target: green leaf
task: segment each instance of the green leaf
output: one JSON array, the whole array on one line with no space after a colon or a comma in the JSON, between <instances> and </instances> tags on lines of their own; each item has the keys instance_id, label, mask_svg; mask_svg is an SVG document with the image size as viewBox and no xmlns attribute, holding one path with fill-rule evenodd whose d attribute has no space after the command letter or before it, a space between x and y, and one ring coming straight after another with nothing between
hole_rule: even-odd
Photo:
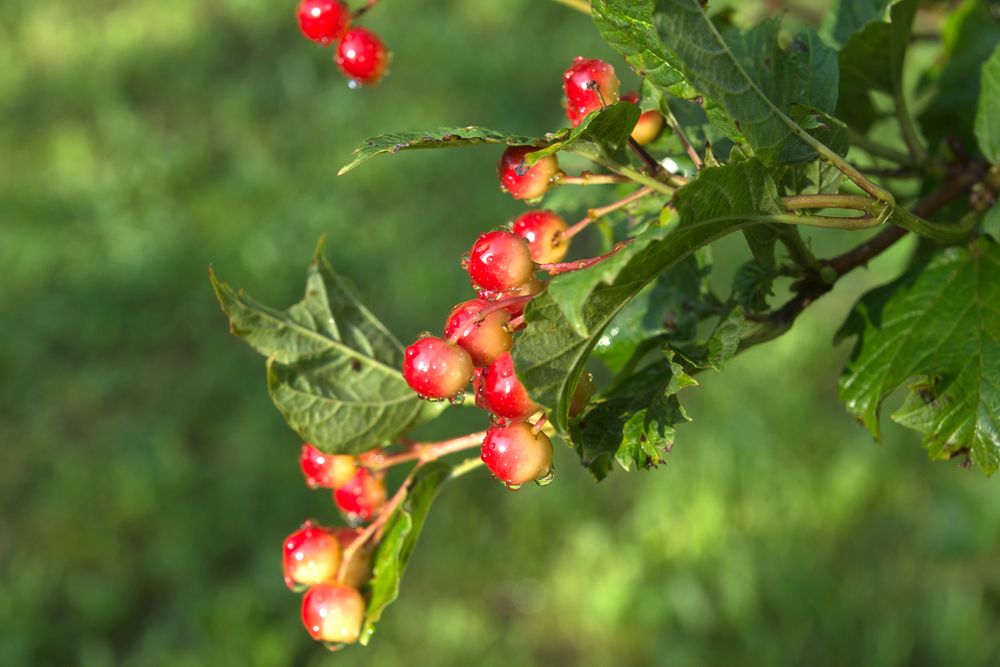
<instances>
[{"instance_id":1,"label":"green leaf","mask_svg":"<svg viewBox=\"0 0 1000 667\"><path fill-rule=\"evenodd\" d=\"M754 259L743 264L734 275L732 291L734 300L748 312L765 312L768 308L767 298L773 295L773 283L778 274L775 270L764 266Z\"/></svg>"},{"instance_id":2,"label":"green leaf","mask_svg":"<svg viewBox=\"0 0 1000 667\"><path fill-rule=\"evenodd\" d=\"M441 404L428 404L419 400L401 376L403 347L361 303L346 282L335 273L323 253L322 241L308 269L305 297L285 311L269 308L234 290L210 272L210 278L223 311L229 319L231 331L268 359L267 378L270 397L293 430L323 451L334 453L359 453L390 442L415 425L443 409Z\"/></svg>"},{"instance_id":3,"label":"green leaf","mask_svg":"<svg viewBox=\"0 0 1000 667\"><path fill-rule=\"evenodd\" d=\"M554 424L562 433L566 430L571 394L587 360L607 326L629 301L656 277L711 241L748 225L768 221L768 216L782 212L776 185L760 162L748 161L721 167L704 169L693 182L679 189L674 196L677 220L666 228L649 228L649 243L629 255L626 265L615 268L609 282L595 281L569 274L553 278L548 290L531 302L524 314L528 325L514 349L515 362L519 377L532 397L550 410ZM574 287L587 293L577 321L571 321L558 299L577 299L571 289L561 293L557 283L572 280ZM593 272L605 279L605 267L599 265L576 273Z\"/></svg>"},{"instance_id":4,"label":"green leaf","mask_svg":"<svg viewBox=\"0 0 1000 667\"><path fill-rule=\"evenodd\" d=\"M661 38L671 49L670 61L683 73L692 85L722 106L760 159L769 164L795 163L814 159L817 152L799 137L810 129L800 127L791 116L797 104L811 109L810 114L823 116L812 133L820 139L837 123L829 116L835 105L838 75L836 53L822 42L814 32L806 31L791 38L783 49L777 20L766 21L744 34L728 29L724 38L716 29L698 0L659 0L656 22ZM615 0L627 4L629 0Z\"/></svg>"},{"instance_id":5,"label":"green leaf","mask_svg":"<svg viewBox=\"0 0 1000 667\"><path fill-rule=\"evenodd\" d=\"M835 12L827 12L824 24L824 36L827 29L837 43L844 44L855 33L871 21L881 19L892 0L839 0Z\"/></svg>"},{"instance_id":6,"label":"green leaf","mask_svg":"<svg viewBox=\"0 0 1000 667\"><path fill-rule=\"evenodd\" d=\"M614 158L617 154L619 162L625 159L619 154L630 136L642 112L637 105L625 102L619 102L590 113L583 119L579 125L571 130L562 138L539 150L525 156L525 163L530 167L538 160L561 151L566 150L592 158Z\"/></svg>"},{"instance_id":7,"label":"green leaf","mask_svg":"<svg viewBox=\"0 0 1000 667\"><path fill-rule=\"evenodd\" d=\"M890 22L875 20L868 22L862 29L851 36L840 52L840 106L837 111L859 131L865 130L876 120L876 114L868 91L876 90L897 96L902 96L903 66L917 5L916 0L903 0L894 4L890 11Z\"/></svg>"},{"instance_id":8,"label":"green leaf","mask_svg":"<svg viewBox=\"0 0 1000 667\"><path fill-rule=\"evenodd\" d=\"M387 522L374 559L371 590L360 638L361 645L368 645L376 626L387 606L397 599L403 574L413 552L431 505L443 485L449 479L453 469L450 465L440 461L434 461L424 465L418 469L410 483L406 498L393 513Z\"/></svg>"},{"instance_id":9,"label":"green leaf","mask_svg":"<svg viewBox=\"0 0 1000 667\"><path fill-rule=\"evenodd\" d=\"M747 323L744 311L741 306L736 306L722 318L706 344L705 349L704 361L699 365L704 368L709 368L721 371L736 354L738 350L742 335L746 329Z\"/></svg>"},{"instance_id":10,"label":"green leaf","mask_svg":"<svg viewBox=\"0 0 1000 667\"><path fill-rule=\"evenodd\" d=\"M584 417L570 426L571 440L583 463L599 481L609 473L616 461L625 471L653 467L663 462L663 454L671 448L674 442L676 425L690 420L675 395L683 388L698 384L674 359L673 352L667 350L664 360L648 366L632 376L610 394L597 401Z\"/></svg>"},{"instance_id":11,"label":"green leaf","mask_svg":"<svg viewBox=\"0 0 1000 667\"><path fill-rule=\"evenodd\" d=\"M975 121L975 132L980 148L987 159L991 162L996 163L1000 162L1000 44L982 68L981 89Z\"/></svg>"},{"instance_id":12,"label":"green leaf","mask_svg":"<svg viewBox=\"0 0 1000 667\"><path fill-rule=\"evenodd\" d=\"M989 475L1000 466L1000 291L1000 245L982 242L969 248L953 248L940 252L929 264L912 270L896 281L864 295L838 334L838 338L857 335L857 344L840 380L840 393L848 408L879 439L879 409L886 396L909 381L910 393L903 406L891 416L895 421L924 433L924 445L935 459L948 458L958 452L968 451L972 461Z\"/></svg>"},{"instance_id":13,"label":"green leaf","mask_svg":"<svg viewBox=\"0 0 1000 667\"><path fill-rule=\"evenodd\" d=\"M1000 203L995 203L984 215L982 222L982 226L983 232L991 237L996 241L1000 241Z\"/></svg>"},{"instance_id":14,"label":"green leaf","mask_svg":"<svg viewBox=\"0 0 1000 667\"><path fill-rule=\"evenodd\" d=\"M541 138L512 134L475 126L468 126L459 128L440 128L429 130L392 133L384 134L367 140L353 152L353 160L339 170L338 175L343 175L374 156L385 154L393 154L406 150L424 149L485 144L498 144L510 146L531 145L542 146L562 138L568 131L546 136Z\"/></svg>"}]
</instances>

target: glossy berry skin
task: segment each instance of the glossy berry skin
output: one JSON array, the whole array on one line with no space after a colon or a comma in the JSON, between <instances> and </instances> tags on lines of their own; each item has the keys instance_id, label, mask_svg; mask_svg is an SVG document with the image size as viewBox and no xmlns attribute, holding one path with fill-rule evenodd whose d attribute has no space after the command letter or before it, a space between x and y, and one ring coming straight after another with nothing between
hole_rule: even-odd
<instances>
[{"instance_id":1,"label":"glossy berry skin","mask_svg":"<svg viewBox=\"0 0 1000 667\"><path fill-rule=\"evenodd\" d=\"M359 589L369 581L372 575L373 544L369 541L355 551L344 567L344 575L341 583ZM352 544L361 532L360 528L338 527L333 529L340 543L345 559L346 551Z\"/></svg>"},{"instance_id":2,"label":"glossy berry skin","mask_svg":"<svg viewBox=\"0 0 1000 667\"><path fill-rule=\"evenodd\" d=\"M574 128L590 113L605 106L617 102L620 83L612 66L602 60L577 57L563 75L563 86L566 99L566 114Z\"/></svg>"},{"instance_id":3,"label":"glossy berry skin","mask_svg":"<svg viewBox=\"0 0 1000 667\"><path fill-rule=\"evenodd\" d=\"M633 130L631 136L639 145L643 146L651 142L657 138L662 131L665 123L665 119L659 111L653 110L649 110L642 113ZM622 100L636 104L640 101L638 94L633 92L622 95Z\"/></svg>"},{"instance_id":4,"label":"glossy berry skin","mask_svg":"<svg viewBox=\"0 0 1000 667\"><path fill-rule=\"evenodd\" d=\"M482 394L482 375L485 369L483 368L476 368L473 377L472 383L475 406L484 410L488 410Z\"/></svg>"},{"instance_id":5,"label":"glossy berry skin","mask_svg":"<svg viewBox=\"0 0 1000 667\"><path fill-rule=\"evenodd\" d=\"M506 327L511 315L502 308L487 314L484 318L480 319L480 312L492 304L480 299L474 299L455 306L447 319L443 333L450 340L454 338L457 344L468 352L475 366L480 367L487 365L500 354L509 350L513 344L513 337Z\"/></svg>"},{"instance_id":6,"label":"glossy berry skin","mask_svg":"<svg viewBox=\"0 0 1000 667\"><path fill-rule=\"evenodd\" d=\"M519 296L533 296L541 292L543 288L542 283L533 276L528 282L514 289L505 291L491 290L480 290L478 293L480 299L488 301L492 303L501 299ZM523 312L528 302L522 302L505 306L505 310L510 314L512 318L520 316Z\"/></svg>"},{"instance_id":7,"label":"glossy berry skin","mask_svg":"<svg viewBox=\"0 0 1000 667\"><path fill-rule=\"evenodd\" d=\"M512 232L527 240L531 257L536 263L543 264L560 262L565 256L569 248L569 239L564 240L559 236L568 228L565 220L560 216L549 210L528 211L517 218L512 225Z\"/></svg>"},{"instance_id":8,"label":"glossy berry skin","mask_svg":"<svg viewBox=\"0 0 1000 667\"><path fill-rule=\"evenodd\" d=\"M496 230L480 235L470 251L467 270L474 285L487 290L507 291L518 287L528 282L533 277L534 267L527 241L514 233L501 230Z\"/></svg>"},{"instance_id":9,"label":"glossy berry skin","mask_svg":"<svg viewBox=\"0 0 1000 667\"><path fill-rule=\"evenodd\" d=\"M482 445L481 458L493 474L508 486L515 487L544 477L550 472L553 454L553 448L550 438L540 431L536 433L529 422L520 421L504 426L494 426L489 429Z\"/></svg>"},{"instance_id":10,"label":"glossy berry skin","mask_svg":"<svg viewBox=\"0 0 1000 667\"><path fill-rule=\"evenodd\" d=\"M362 467L347 484L335 490L333 494L335 503L345 515L349 522L354 523L370 520L386 501L386 489L383 477Z\"/></svg>"},{"instance_id":11,"label":"glossy berry skin","mask_svg":"<svg viewBox=\"0 0 1000 667\"><path fill-rule=\"evenodd\" d=\"M457 345L441 338L424 336L405 349L402 373L405 380L414 391L424 397L432 399L448 399L464 391L472 376L474 365L469 353Z\"/></svg>"},{"instance_id":12,"label":"glossy berry skin","mask_svg":"<svg viewBox=\"0 0 1000 667\"><path fill-rule=\"evenodd\" d=\"M505 353L498 356L485 370L482 377L482 396L488 410L496 416L512 420L523 420L535 413L539 409L516 376L513 359L510 353Z\"/></svg>"},{"instance_id":13,"label":"glossy berry skin","mask_svg":"<svg viewBox=\"0 0 1000 667\"><path fill-rule=\"evenodd\" d=\"M355 457L347 455L335 455L327 454L307 443L303 443L299 462L308 487L315 489L320 487L331 488L337 488L347 483L355 474L357 470L357 465Z\"/></svg>"},{"instance_id":14,"label":"glossy berry skin","mask_svg":"<svg viewBox=\"0 0 1000 667\"><path fill-rule=\"evenodd\" d=\"M359 592L349 585L325 583L310 588L303 597L301 611L302 621L312 638L318 641L349 644L357 642L365 612L365 602Z\"/></svg>"},{"instance_id":15,"label":"glossy berry skin","mask_svg":"<svg viewBox=\"0 0 1000 667\"><path fill-rule=\"evenodd\" d=\"M390 55L383 43L374 33L363 28L355 28L344 34L337 49L336 61L339 68L349 79L363 85L374 85L382 78L389 63Z\"/></svg>"},{"instance_id":16,"label":"glossy berry skin","mask_svg":"<svg viewBox=\"0 0 1000 667\"><path fill-rule=\"evenodd\" d=\"M341 546L337 536L330 530L306 521L300 529L287 537L283 544L283 565L285 584L293 590L299 586L310 586L335 580L341 561Z\"/></svg>"},{"instance_id":17,"label":"glossy berry skin","mask_svg":"<svg viewBox=\"0 0 1000 667\"><path fill-rule=\"evenodd\" d=\"M555 155L545 157L537 161L532 167L525 170L522 165L525 155L540 149L532 146L518 146L505 149L498 164L498 172L501 188L516 199L535 199L542 196L549 188L553 179L559 172L558 160Z\"/></svg>"},{"instance_id":18,"label":"glossy berry skin","mask_svg":"<svg viewBox=\"0 0 1000 667\"><path fill-rule=\"evenodd\" d=\"M300 29L307 38L324 46L328 45L340 38L348 28L351 17L350 11L344 3L338 0L302 0L298 7L298 20Z\"/></svg>"}]
</instances>

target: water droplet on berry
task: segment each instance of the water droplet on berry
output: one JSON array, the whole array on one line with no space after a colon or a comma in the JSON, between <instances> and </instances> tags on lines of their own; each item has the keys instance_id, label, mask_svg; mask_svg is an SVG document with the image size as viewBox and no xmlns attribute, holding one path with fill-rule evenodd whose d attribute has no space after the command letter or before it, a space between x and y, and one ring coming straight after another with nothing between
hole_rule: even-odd
<instances>
[{"instance_id":1,"label":"water droplet on berry","mask_svg":"<svg viewBox=\"0 0 1000 667\"><path fill-rule=\"evenodd\" d=\"M347 82L348 87L353 90L359 89L362 85L361 82L355 79L349 79Z\"/></svg>"},{"instance_id":2,"label":"water droplet on berry","mask_svg":"<svg viewBox=\"0 0 1000 667\"><path fill-rule=\"evenodd\" d=\"M515 491L519 490L522 486L521 484L514 484L504 483L507 489L511 491Z\"/></svg>"},{"instance_id":3,"label":"water droplet on berry","mask_svg":"<svg viewBox=\"0 0 1000 667\"><path fill-rule=\"evenodd\" d=\"M470 263L470 253L466 252L461 256L460 263L462 269L467 271Z\"/></svg>"},{"instance_id":4,"label":"water droplet on berry","mask_svg":"<svg viewBox=\"0 0 1000 667\"><path fill-rule=\"evenodd\" d=\"M547 473L535 481L536 484L540 486L545 486L551 483L554 479L554 467L550 467Z\"/></svg>"},{"instance_id":5,"label":"water droplet on berry","mask_svg":"<svg viewBox=\"0 0 1000 667\"><path fill-rule=\"evenodd\" d=\"M453 406L459 406L463 404L465 399L465 392L458 392L458 393L448 398L449 403Z\"/></svg>"}]
</instances>

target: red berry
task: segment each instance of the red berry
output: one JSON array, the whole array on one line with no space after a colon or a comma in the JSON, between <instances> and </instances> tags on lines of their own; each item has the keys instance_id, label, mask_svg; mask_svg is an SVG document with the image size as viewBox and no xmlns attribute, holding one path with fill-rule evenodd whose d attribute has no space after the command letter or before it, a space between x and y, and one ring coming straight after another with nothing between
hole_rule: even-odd
<instances>
[{"instance_id":1,"label":"red berry","mask_svg":"<svg viewBox=\"0 0 1000 667\"><path fill-rule=\"evenodd\" d=\"M338 0L302 0L298 7L298 20L301 31L309 39L325 46L340 38L348 28L351 17L350 11L344 3Z\"/></svg>"},{"instance_id":2,"label":"red berry","mask_svg":"<svg viewBox=\"0 0 1000 667\"><path fill-rule=\"evenodd\" d=\"M372 85L378 82L384 74L390 59L390 55L381 40L372 32L363 28L356 28L345 33L338 47L336 59L337 65L345 75L353 81L365 85Z\"/></svg>"},{"instance_id":3,"label":"red berry","mask_svg":"<svg viewBox=\"0 0 1000 667\"><path fill-rule=\"evenodd\" d=\"M303 596L301 614L304 625L314 640L335 643L355 643L359 636L365 612L365 601L355 588L347 585L324 583L313 587Z\"/></svg>"},{"instance_id":4,"label":"red berry","mask_svg":"<svg viewBox=\"0 0 1000 667\"><path fill-rule=\"evenodd\" d=\"M355 457L347 455L336 455L326 454L308 443L303 443L300 459L300 466L305 477L307 485L311 488L325 487L330 488L337 488L347 483L356 474L357 466Z\"/></svg>"},{"instance_id":5,"label":"red berry","mask_svg":"<svg viewBox=\"0 0 1000 667\"><path fill-rule=\"evenodd\" d=\"M307 520L300 529L286 538L283 544L283 565L285 584L293 589L298 585L309 586L335 580L341 559L341 547L336 535L328 529L314 525Z\"/></svg>"},{"instance_id":6,"label":"red berry","mask_svg":"<svg viewBox=\"0 0 1000 667\"><path fill-rule=\"evenodd\" d=\"M516 375L512 355L508 352L500 355L485 369L482 378L482 389L483 399L489 411L500 417L513 420L524 420L539 410L538 406L531 399Z\"/></svg>"},{"instance_id":7,"label":"red berry","mask_svg":"<svg viewBox=\"0 0 1000 667\"><path fill-rule=\"evenodd\" d=\"M505 291L493 290L480 290L478 293L479 298L488 301L492 303L505 298L520 296L534 296L542 291L543 286L538 279L533 276L528 282L514 289ZM519 317L523 312L528 302L520 302L505 307L505 309L512 317Z\"/></svg>"},{"instance_id":8,"label":"red berry","mask_svg":"<svg viewBox=\"0 0 1000 667\"><path fill-rule=\"evenodd\" d=\"M652 109L642 113L633 130L630 136L640 145L645 145L657 138L664 127L665 121L663 115L658 111ZM621 96L623 101L630 102L637 105L640 99L637 93L632 92Z\"/></svg>"},{"instance_id":9,"label":"red berry","mask_svg":"<svg viewBox=\"0 0 1000 667\"><path fill-rule=\"evenodd\" d=\"M563 75L563 86L566 98L566 111L571 124L575 127L591 112L618 101L618 94L620 83L611 65L601 60L577 57Z\"/></svg>"},{"instance_id":10,"label":"red berry","mask_svg":"<svg viewBox=\"0 0 1000 667\"><path fill-rule=\"evenodd\" d=\"M472 379L473 393L476 407L487 411L487 407L484 399L482 395L482 375L485 369L483 368L476 368Z\"/></svg>"},{"instance_id":11,"label":"red berry","mask_svg":"<svg viewBox=\"0 0 1000 667\"><path fill-rule=\"evenodd\" d=\"M484 289L504 291L516 288L528 282L533 276L534 266L527 241L512 232L497 230L481 234L470 251L468 262L468 271L474 285Z\"/></svg>"},{"instance_id":12,"label":"red berry","mask_svg":"<svg viewBox=\"0 0 1000 667\"><path fill-rule=\"evenodd\" d=\"M501 188L511 194L515 199L534 199L542 196L549 188L552 180L559 171L558 160L553 154L539 160L530 168L526 168L522 163L526 154L539 150L539 148L531 146L518 146L506 149L502 155L498 165L498 171Z\"/></svg>"},{"instance_id":13,"label":"red berry","mask_svg":"<svg viewBox=\"0 0 1000 667\"><path fill-rule=\"evenodd\" d=\"M451 312L445 324L444 335L450 339L455 339L456 343L467 351L476 366L486 366L498 355L509 350L513 344L513 338L506 327L511 315L502 308L489 313L480 320L480 312L491 305L484 300L474 299L455 306Z\"/></svg>"},{"instance_id":14,"label":"red berry","mask_svg":"<svg viewBox=\"0 0 1000 667\"><path fill-rule=\"evenodd\" d=\"M384 480L380 474L373 473L362 467L348 483L334 491L334 500L337 505L345 514L349 522L367 521L382 507L386 499L386 490Z\"/></svg>"},{"instance_id":15,"label":"red berry","mask_svg":"<svg viewBox=\"0 0 1000 667\"><path fill-rule=\"evenodd\" d=\"M454 397L465 389L471 378L474 366L469 353L457 345L436 337L426 336L419 339L405 349L402 376L413 390L422 396L433 399L444 399Z\"/></svg>"},{"instance_id":16,"label":"red berry","mask_svg":"<svg viewBox=\"0 0 1000 667\"><path fill-rule=\"evenodd\" d=\"M505 426L494 426L489 429L482 445L481 458L493 474L508 486L516 487L528 482L539 480L550 473L553 454L552 442L542 431L535 432L532 425L528 422L518 421Z\"/></svg>"},{"instance_id":17,"label":"red berry","mask_svg":"<svg viewBox=\"0 0 1000 667\"><path fill-rule=\"evenodd\" d=\"M513 232L527 240L531 257L536 263L542 264L560 262L565 256L569 247L569 240L561 239L560 234L567 229L567 225L562 217L549 210L542 210L525 212L515 220L512 227Z\"/></svg>"},{"instance_id":18,"label":"red berry","mask_svg":"<svg viewBox=\"0 0 1000 667\"><path fill-rule=\"evenodd\" d=\"M342 582L355 588L360 588L368 582L372 574L372 563L373 547L370 540L354 552L344 567L344 576ZM346 558L346 551L352 544L361 532L360 528L338 527L333 529L340 543L342 550Z\"/></svg>"}]
</instances>

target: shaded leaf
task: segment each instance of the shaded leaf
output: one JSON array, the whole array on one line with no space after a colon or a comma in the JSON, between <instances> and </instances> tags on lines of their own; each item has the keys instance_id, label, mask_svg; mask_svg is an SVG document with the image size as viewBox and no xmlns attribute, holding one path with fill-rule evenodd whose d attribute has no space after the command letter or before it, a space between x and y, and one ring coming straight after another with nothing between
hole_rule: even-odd
<instances>
[{"instance_id":1,"label":"shaded leaf","mask_svg":"<svg viewBox=\"0 0 1000 667\"><path fill-rule=\"evenodd\" d=\"M829 28L829 32L837 43L844 44L855 33L871 21L881 19L892 0L839 0L835 11L827 13L823 28Z\"/></svg>"},{"instance_id":2,"label":"shaded leaf","mask_svg":"<svg viewBox=\"0 0 1000 667\"><path fill-rule=\"evenodd\" d=\"M924 433L924 444L933 459L946 458L967 449L973 462L989 475L1000 466L1000 276L1000 245L983 241L971 248L953 248L941 252L926 266L916 268L890 284L871 291L861 299L837 336L858 336L857 344L840 380L840 394L850 412L859 418L872 434L879 439L879 411L884 398L907 382L911 391L903 406L891 416L895 421Z\"/></svg>"},{"instance_id":3,"label":"shaded leaf","mask_svg":"<svg viewBox=\"0 0 1000 667\"><path fill-rule=\"evenodd\" d=\"M983 154L990 162L996 163L1000 162L1000 44L989 59L982 67L981 84L981 90L975 120L975 132L978 143Z\"/></svg>"},{"instance_id":4,"label":"shaded leaf","mask_svg":"<svg viewBox=\"0 0 1000 667\"><path fill-rule=\"evenodd\" d=\"M773 283L778 274L773 267L766 267L757 261L752 260L741 265L734 276L732 289L733 299L746 310L752 312L765 312L768 308L767 298L773 295Z\"/></svg>"},{"instance_id":5,"label":"shaded leaf","mask_svg":"<svg viewBox=\"0 0 1000 667\"><path fill-rule=\"evenodd\" d=\"M587 115L577 127L571 129L564 136L538 151L533 152L525 156L525 162L529 167L538 160L561 151L566 150L592 158L613 158L617 157L618 161L625 161L624 157L620 154L641 114L639 107L628 102L619 102L597 110Z\"/></svg>"}]
</instances>

